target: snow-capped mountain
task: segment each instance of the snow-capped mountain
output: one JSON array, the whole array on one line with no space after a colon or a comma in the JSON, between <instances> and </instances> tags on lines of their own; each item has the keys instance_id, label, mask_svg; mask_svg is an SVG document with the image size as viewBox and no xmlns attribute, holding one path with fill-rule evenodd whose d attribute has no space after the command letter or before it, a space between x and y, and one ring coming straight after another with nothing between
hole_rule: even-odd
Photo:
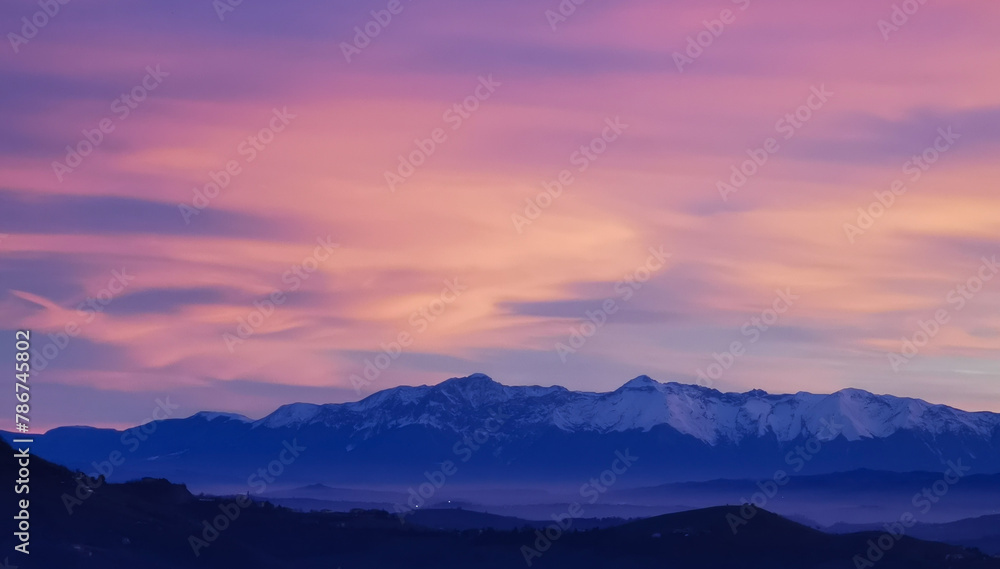
<instances>
[{"instance_id":1,"label":"snow-capped mountain","mask_svg":"<svg viewBox=\"0 0 1000 569\"><path fill-rule=\"evenodd\" d=\"M473 424L483 408L495 407L510 415L510 427L515 430L551 426L567 432L622 432L636 430L647 432L663 424L712 446L721 442L738 443L745 438L773 435L783 443L807 436L831 438L837 433L852 442L865 438L886 438L901 430L913 430L935 435L948 433L990 437L1000 424L1000 414L967 412L914 399L880 395L849 388L827 396L802 392L792 395L772 395L760 390L743 393L724 393L701 386L658 382L646 376L637 377L611 393L574 392L561 387L505 386L480 373L464 378L453 378L435 386L400 387L384 390L356 403L318 405L299 403L284 406L252 425L258 428L301 428L313 424L352 428L362 437L409 425L421 425L458 432Z\"/></svg>"},{"instance_id":2,"label":"snow-capped mountain","mask_svg":"<svg viewBox=\"0 0 1000 569\"><path fill-rule=\"evenodd\" d=\"M628 449L641 458L633 478L644 483L726 477L771 477L777 469L795 467L809 475L863 468L899 471L920 470L935 471L950 460L966 459L980 472L1000 472L1000 414L967 412L918 400L847 389L828 395L805 393L774 395L758 390L742 393L724 393L700 386L659 382L642 375L607 393L574 392L561 387L505 386L480 373L430 386L391 388L352 403L318 405L294 402L257 421L239 415L204 412L185 419L163 421L133 450L126 449L126 461L113 472L113 478L149 475L223 483L243 479L282 450L284 443L294 441L307 449L284 477L309 482L405 481L444 461L461 462L466 482L501 481L580 480L607 467L616 450ZM119 449L128 434L99 429L63 428L46 433L38 453L49 459L84 469ZM788 454L808 447L793 461Z\"/></svg>"}]
</instances>

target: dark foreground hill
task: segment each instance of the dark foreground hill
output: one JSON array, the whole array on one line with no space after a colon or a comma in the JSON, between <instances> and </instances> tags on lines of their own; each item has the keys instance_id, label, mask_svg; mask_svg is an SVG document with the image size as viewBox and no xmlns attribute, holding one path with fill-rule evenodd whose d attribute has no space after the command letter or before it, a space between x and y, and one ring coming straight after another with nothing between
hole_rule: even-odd
<instances>
[{"instance_id":1,"label":"dark foreground hill","mask_svg":"<svg viewBox=\"0 0 1000 569\"><path fill-rule=\"evenodd\" d=\"M31 461L31 559L15 554L11 564L38 569L170 569L208 567L249 569L280 568L466 568L502 569L525 567L526 555L534 567L553 568L769 568L855 568L854 555L864 554L878 534L828 535L762 511L734 534L731 528L740 508L722 507L662 516L610 528L576 532L529 529L510 531L437 531L406 523L383 511L357 511L349 513L302 513L246 500L195 497L183 486L151 479L124 484L103 484L34 457ZM964 548L903 538L876 564L880 568L1000 569L1000 560ZM13 476L15 465L12 449L0 442L4 476ZM2 532L0 543L6 553L13 549L11 532ZM220 531L205 529L211 519Z\"/></svg>"},{"instance_id":2,"label":"dark foreground hill","mask_svg":"<svg viewBox=\"0 0 1000 569\"><path fill-rule=\"evenodd\" d=\"M930 540L970 547L976 547L989 554L1000 555L1000 515L990 515L947 523L935 524L918 523L907 533L920 539ZM862 531L877 530L881 528L881 524L837 524L826 529L832 533L848 533Z\"/></svg>"}]
</instances>

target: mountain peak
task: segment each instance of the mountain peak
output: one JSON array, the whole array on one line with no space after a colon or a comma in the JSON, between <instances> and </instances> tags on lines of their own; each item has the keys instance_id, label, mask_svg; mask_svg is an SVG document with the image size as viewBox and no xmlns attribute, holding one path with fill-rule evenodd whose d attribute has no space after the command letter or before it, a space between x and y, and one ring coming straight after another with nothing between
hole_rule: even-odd
<instances>
[{"instance_id":1,"label":"mountain peak","mask_svg":"<svg viewBox=\"0 0 1000 569\"><path fill-rule=\"evenodd\" d=\"M459 377L451 378L441 383L441 385L450 383L453 384L464 384L487 385L494 384L498 385L500 384L486 374L477 372L465 377Z\"/></svg>"},{"instance_id":2,"label":"mountain peak","mask_svg":"<svg viewBox=\"0 0 1000 569\"><path fill-rule=\"evenodd\" d=\"M457 388L460 392L469 393L487 391L494 391L499 389L503 389L504 386L487 375L482 373L475 373L468 376L451 378L442 382L435 387L439 389L452 389Z\"/></svg>"},{"instance_id":3,"label":"mountain peak","mask_svg":"<svg viewBox=\"0 0 1000 569\"><path fill-rule=\"evenodd\" d=\"M619 389L633 389L656 388L662 384L646 375L641 375L621 385L623 386Z\"/></svg>"},{"instance_id":4,"label":"mountain peak","mask_svg":"<svg viewBox=\"0 0 1000 569\"><path fill-rule=\"evenodd\" d=\"M441 394L451 400L463 400L475 406L499 402L507 398L506 387L483 373L476 373L465 377L451 378L431 388L436 392Z\"/></svg>"},{"instance_id":5,"label":"mountain peak","mask_svg":"<svg viewBox=\"0 0 1000 569\"><path fill-rule=\"evenodd\" d=\"M307 422L315 418L322 411L322 406L313 403L298 403L287 404L280 407L274 412L255 423L274 428L279 427L291 426Z\"/></svg>"},{"instance_id":6,"label":"mountain peak","mask_svg":"<svg viewBox=\"0 0 1000 569\"><path fill-rule=\"evenodd\" d=\"M218 419L222 419L227 421L234 420L243 423L252 423L253 420L243 415L232 413L216 412L202 411L191 416L192 419L196 418L208 421L213 421Z\"/></svg>"}]
</instances>

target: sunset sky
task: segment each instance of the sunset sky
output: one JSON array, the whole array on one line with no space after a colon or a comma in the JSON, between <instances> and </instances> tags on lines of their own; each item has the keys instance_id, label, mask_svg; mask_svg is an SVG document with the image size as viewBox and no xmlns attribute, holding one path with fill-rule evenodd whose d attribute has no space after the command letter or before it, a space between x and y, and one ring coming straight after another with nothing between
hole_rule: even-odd
<instances>
[{"instance_id":1,"label":"sunset sky","mask_svg":"<svg viewBox=\"0 0 1000 569\"><path fill-rule=\"evenodd\" d=\"M610 391L636 375L692 383L718 359L732 364L711 383L722 391L827 392L853 387L1000 413L1000 280L991 261L1000 255L1000 39L1000 4L992 0L909 1L894 15L893 0L791 1L762 0L583 2L534 1L270 2L69 1L31 35L37 2L4 2L0 155L0 317L4 360L13 361L14 330L30 328L35 352L33 429L69 424L124 427L149 418L159 397L179 405L177 417L206 409L263 416L285 402L344 402L360 397L350 378L388 361L360 390L361 396L396 385L418 385L481 371L506 384L558 384L579 390ZM890 360L916 334L920 353ZM580 328L591 335L581 345L570 334ZM390 343L408 337L400 355ZM859 207L877 216L859 220Z\"/></svg>"}]
</instances>

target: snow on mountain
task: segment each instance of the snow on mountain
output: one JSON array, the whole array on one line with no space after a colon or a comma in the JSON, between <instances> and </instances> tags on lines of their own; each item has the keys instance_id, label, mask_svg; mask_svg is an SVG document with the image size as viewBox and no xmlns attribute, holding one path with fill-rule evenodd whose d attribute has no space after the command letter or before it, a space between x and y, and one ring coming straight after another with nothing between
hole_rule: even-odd
<instances>
[{"instance_id":1,"label":"snow on mountain","mask_svg":"<svg viewBox=\"0 0 1000 569\"><path fill-rule=\"evenodd\" d=\"M290 426L295 426L309 423L322 413L325 407L336 407L332 405L327 406L307 403L292 403L294 404L284 405L263 419L254 423L254 426L261 425L271 428L278 428Z\"/></svg>"},{"instance_id":2,"label":"snow on mountain","mask_svg":"<svg viewBox=\"0 0 1000 569\"><path fill-rule=\"evenodd\" d=\"M191 416L192 419L196 418L203 419L207 421L213 421L219 419L229 421L231 420L243 423L252 423L253 420L240 414L217 412L208 412L206 411L197 413Z\"/></svg>"},{"instance_id":3,"label":"snow on mountain","mask_svg":"<svg viewBox=\"0 0 1000 569\"><path fill-rule=\"evenodd\" d=\"M948 433L989 437L1000 425L999 414L967 412L914 399L872 394L858 389L846 389L826 396L807 393L772 395L758 389L747 393L724 393L705 387L675 383L661 383L643 375L608 393L573 392L561 387L505 386L480 373L464 378L453 378L434 386L398 387L385 390L353 403L318 405L299 403L284 406L252 425L256 428L296 428L318 424L347 429L366 436L412 424L457 431L482 423L488 412L501 410L517 430L553 426L566 432L607 432L648 431L663 424L708 444L737 443L746 438L774 435L779 441L790 441L807 435L828 439L841 435L849 441L888 437L903 429L938 435Z\"/></svg>"},{"instance_id":4,"label":"snow on mountain","mask_svg":"<svg viewBox=\"0 0 1000 569\"><path fill-rule=\"evenodd\" d=\"M308 448L282 478L283 483L380 484L411 484L432 465L445 460L463 460L461 470L466 483L578 484L581 477L602 471L615 453L625 449L642 459L628 475L634 485L725 478L758 479L774 476L776 469L796 470L798 461L814 475L859 469L940 472L950 461L964 460L983 473L1000 472L1000 414L967 412L918 400L847 389L831 394L770 394L758 389L743 393L725 393L701 386L659 382L642 375L607 393L575 392L562 387L506 386L479 374L430 386L397 387L377 392L359 401L339 404L292 403L257 421L226 413L200 413L187 419L165 420L113 474L118 481L153 476L206 485L246 484L247 473L271 463L287 442ZM44 433L45 458L85 471L122 447L123 433L114 430L64 427ZM788 458L813 435L823 440L822 452L809 454L809 460Z\"/></svg>"}]
</instances>

